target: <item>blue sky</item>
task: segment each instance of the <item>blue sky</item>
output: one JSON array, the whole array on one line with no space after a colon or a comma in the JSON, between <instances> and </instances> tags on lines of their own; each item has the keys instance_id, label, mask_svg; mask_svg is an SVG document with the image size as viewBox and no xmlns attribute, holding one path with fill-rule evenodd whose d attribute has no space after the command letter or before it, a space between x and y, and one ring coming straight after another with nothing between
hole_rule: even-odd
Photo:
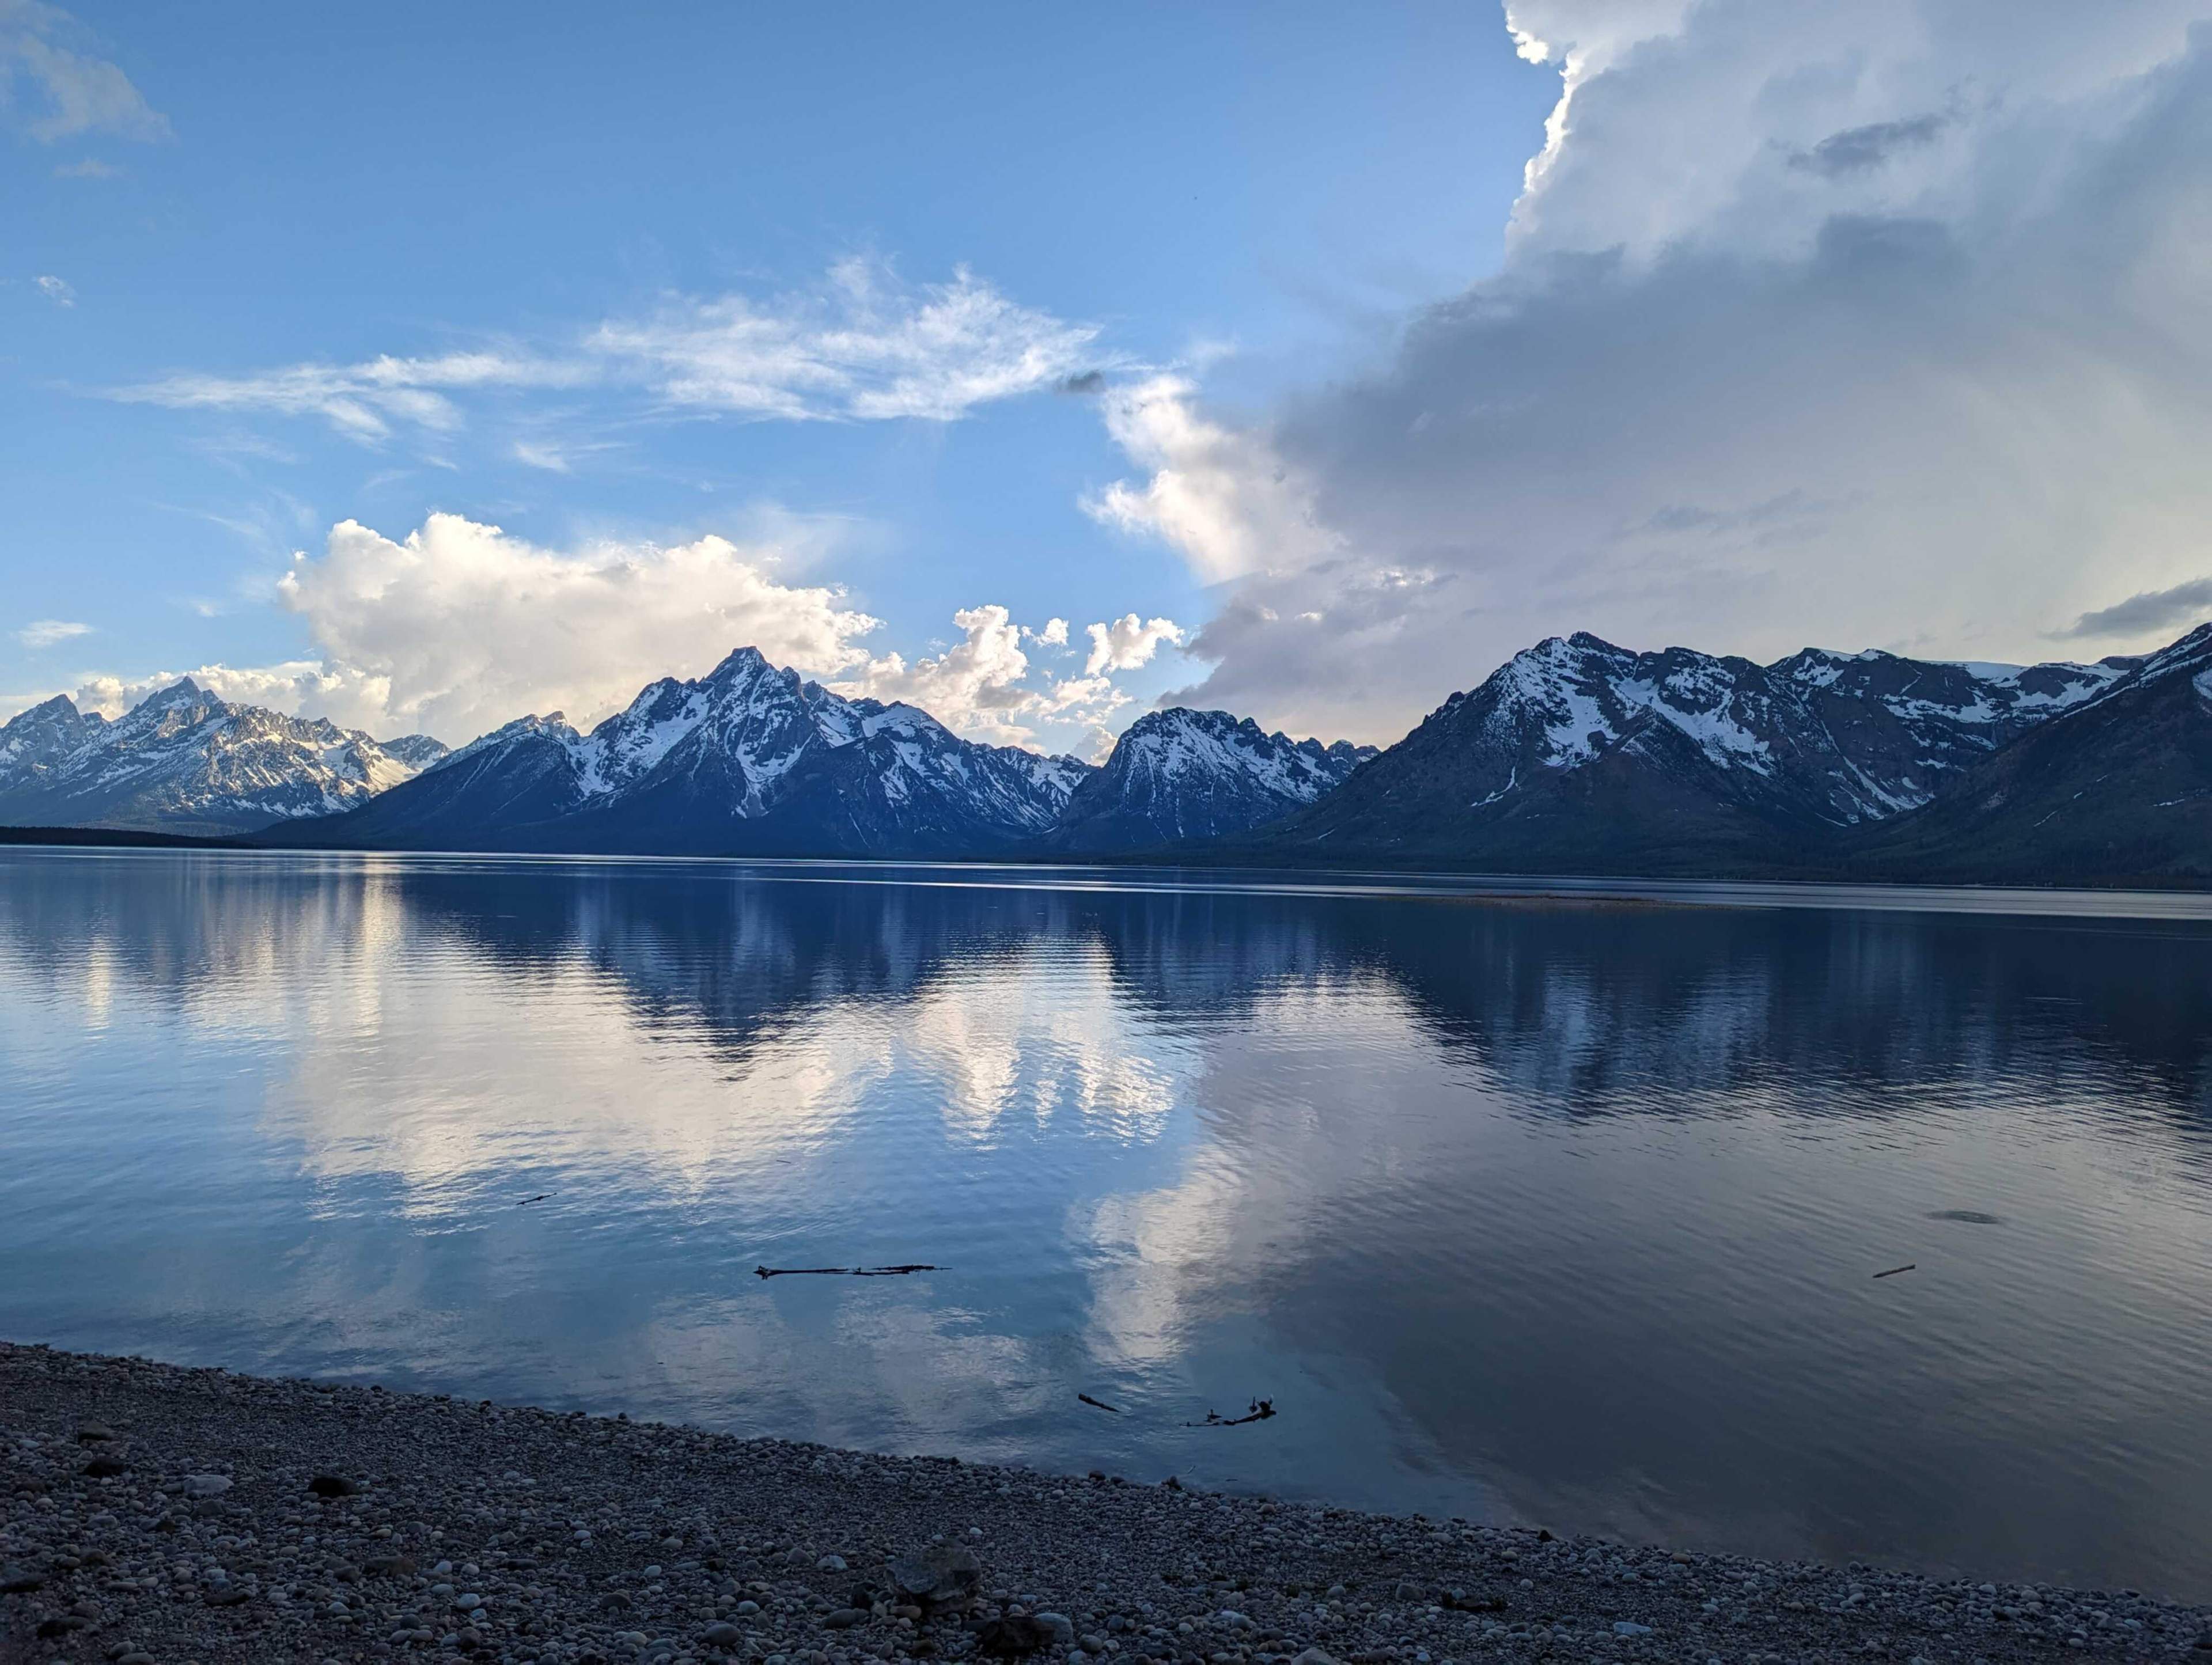
<instances>
[{"instance_id":1,"label":"blue sky","mask_svg":"<svg viewBox=\"0 0 2212 1665\"><path fill-rule=\"evenodd\" d=\"M1207 582L1169 542L1086 513L1082 502L1133 471L1091 396L1052 392L1051 382L1095 369L1115 384L1189 366L1217 399L1258 404L1385 342L1403 313L1497 267L1507 213L1559 82L1516 56L1498 13L1485 7L1127 7L1094 15L1057 8L441 6L155 8L82 4L0 11L49 57L17 56L7 114L0 428L9 532L0 556L0 696L27 696L203 666L251 667L318 659L318 620L275 592L296 550L319 561L332 525L349 519L398 541L439 512L496 526L545 550L685 544L710 534L780 554L779 579L843 587L846 605L883 621L852 645L911 663L961 639L954 611L995 604L1018 626L1071 621L1072 647L1028 647L1033 684L1081 671L1087 624L1133 614L1197 629L1213 606ZM960 276L1057 341L1045 382L927 415L858 416L833 395L811 420L665 398L659 368L611 366L584 344L606 328L670 331L726 300L811 328L851 322L823 296L863 280L896 322ZM434 422L367 405L372 425L277 400L269 384L289 371L470 354L540 366L511 384L437 386ZM72 113L42 71L56 51L126 76L138 105ZM1107 719L1115 728L1193 669L1171 643L1113 678L1134 701ZM1037 744L1081 744L1082 724L1031 714ZM609 673L704 670L690 641L672 663ZM924 377L960 373L959 349Z\"/></svg>"},{"instance_id":2,"label":"blue sky","mask_svg":"<svg viewBox=\"0 0 2212 1665\"><path fill-rule=\"evenodd\" d=\"M1569 630L1772 659L1808 645L2002 661L2136 653L2180 635L2212 602L2212 0L1869 0L1845 8L1741 0L1510 0L1510 5L1043 7L145 6L0 0L0 713L59 690L113 710L164 674L386 734L422 728L455 741L530 710L593 720L660 673L696 674L744 641L851 692L915 701L973 736L1097 754L1143 708L1169 698L1234 711L1297 734L1386 743L1522 647Z\"/></svg>"}]
</instances>

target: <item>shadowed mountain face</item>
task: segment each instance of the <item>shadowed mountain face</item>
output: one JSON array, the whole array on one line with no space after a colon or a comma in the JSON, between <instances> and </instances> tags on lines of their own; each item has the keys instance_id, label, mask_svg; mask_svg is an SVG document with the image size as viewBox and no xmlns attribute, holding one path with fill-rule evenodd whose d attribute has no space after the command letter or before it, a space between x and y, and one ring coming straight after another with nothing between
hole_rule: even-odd
<instances>
[{"instance_id":1,"label":"shadowed mountain face","mask_svg":"<svg viewBox=\"0 0 2212 1665\"><path fill-rule=\"evenodd\" d=\"M2142 662L2130 675L2078 711L2037 728L1973 771L1941 800L1869 841L1859 860L1868 871L1940 881L1964 878L1984 883L2076 883L2129 879L2193 885L2212 881L2212 626L2208 624Z\"/></svg>"},{"instance_id":2,"label":"shadowed mountain face","mask_svg":"<svg viewBox=\"0 0 2212 1665\"><path fill-rule=\"evenodd\" d=\"M1177 708L1142 716L1121 736L1103 768L1079 783L1043 845L1051 851L1074 854L1121 854L1166 845L1218 839L1247 832L1315 802L1340 785L1360 763L1378 755L1377 749L1342 741L1326 746L1314 738L1297 743L1224 712Z\"/></svg>"},{"instance_id":3,"label":"shadowed mountain face","mask_svg":"<svg viewBox=\"0 0 2212 1665\"><path fill-rule=\"evenodd\" d=\"M442 744L420 734L383 744L332 724L220 701L186 678L153 695L115 722L80 712L66 696L57 696L0 726L0 825L106 827L196 836L251 832L280 822L335 815L411 776L447 752Z\"/></svg>"},{"instance_id":4,"label":"shadowed mountain face","mask_svg":"<svg viewBox=\"0 0 2212 1665\"><path fill-rule=\"evenodd\" d=\"M2203 1593L2212 1420L2197 1386L2211 1310L2212 925L2198 918L2012 917L1265 891L1005 870L214 853L0 854L1 1328L71 1345L700 1421L739 1431L1115 1472L1686 1543ZM757 1279L754 1266L913 1262L945 1268L915 1279ZM1282 1414L1231 1434L1183 1425L1258 1394Z\"/></svg>"}]
</instances>

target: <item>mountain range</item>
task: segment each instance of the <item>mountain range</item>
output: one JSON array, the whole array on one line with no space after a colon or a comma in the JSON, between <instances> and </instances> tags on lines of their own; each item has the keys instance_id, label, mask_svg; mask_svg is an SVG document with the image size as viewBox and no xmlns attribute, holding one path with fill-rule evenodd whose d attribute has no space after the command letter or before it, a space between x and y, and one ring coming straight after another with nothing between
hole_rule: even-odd
<instances>
[{"instance_id":1,"label":"mountain range","mask_svg":"<svg viewBox=\"0 0 2212 1665\"><path fill-rule=\"evenodd\" d=\"M225 835L254 830L283 821L338 815L410 779L447 754L445 744L422 734L381 742L320 720L307 720L217 699L187 678L155 693L118 720L80 710L68 696L56 696L21 714L0 728L0 825L104 827L191 835Z\"/></svg>"},{"instance_id":2,"label":"mountain range","mask_svg":"<svg viewBox=\"0 0 2212 1665\"><path fill-rule=\"evenodd\" d=\"M1812 648L1767 665L1679 648L1638 653L1581 633L1522 652L1471 692L1454 695L1344 789L1255 836L1255 859L1297 859L1328 849L1335 861L1486 867L1507 872L1700 874L1846 870L1892 844L1889 828L1923 816L2027 735L2063 720L2066 731L2143 673L2146 661L2119 659L2028 667L1920 661L1875 651L1847 655Z\"/></svg>"},{"instance_id":3,"label":"mountain range","mask_svg":"<svg viewBox=\"0 0 2212 1665\"><path fill-rule=\"evenodd\" d=\"M273 829L268 840L289 845L621 854L956 857L1006 853L1048 832L1090 763L963 739L914 706L844 698L742 647L699 680L660 679L585 735L556 714L522 718L459 750L439 766L342 817Z\"/></svg>"},{"instance_id":4,"label":"mountain range","mask_svg":"<svg viewBox=\"0 0 2212 1665\"><path fill-rule=\"evenodd\" d=\"M1524 872L1798 877L1974 883L2198 884L2212 878L2212 626L2201 627L2154 656L2026 667L1923 662L1881 653L1803 652L1767 665L1686 651L1635 654L1586 635L1548 641L1516 656L1471 693L1454 695L1405 738L1331 794L1212 856L1275 862L1425 866Z\"/></svg>"},{"instance_id":5,"label":"mountain range","mask_svg":"<svg viewBox=\"0 0 2212 1665\"><path fill-rule=\"evenodd\" d=\"M585 734L556 714L523 718L452 753L423 736L391 742L215 700L185 680L111 723L56 699L0 727L0 823L249 832L253 842L299 847L940 859L1087 859L1622 874L2195 884L2212 880L2212 625L2148 656L2019 667L1808 649L1767 665L1679 648L1638 653L1582 633L1526 649L1386 750L1290 738L1230 714L1176 708L1139 718L1102 765L964 739L915 706L843 697L743 647L697 680L662 679Z\"/></svg>"}]
</instances>

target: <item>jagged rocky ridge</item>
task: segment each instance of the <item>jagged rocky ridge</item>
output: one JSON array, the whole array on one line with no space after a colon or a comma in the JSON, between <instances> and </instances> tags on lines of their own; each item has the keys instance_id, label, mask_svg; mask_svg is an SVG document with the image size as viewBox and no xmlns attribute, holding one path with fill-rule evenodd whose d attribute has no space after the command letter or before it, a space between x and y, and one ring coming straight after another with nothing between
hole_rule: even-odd
<instances>
[{"instance_id":1,"label":"jagged rocky ridge","mask_svg":"<svg viewBox=\"0 0 2212 1665\"><path fill-rule=\"evenodd\" d=\"M2026 667L1923 662L1876 652L1847 655L1809 649L1767 665L1679 649L1638 654L1582 633L1523 651L1471 693L1457 694L1339 792L1252 836L1240 853L1259 859L1450 865L1504 871L1967 878L2008 882L2157 875L2178 878L2212 870L2212 845L2179 814L2212 780L2191 749L2212 742L2212 694L2195 685L2193 667L2212 663L2212 631L2201 629L2155 657ZM2050 799L2060 790L2098 805L2063 817ZM2164 726L2147 730L2137 714L2156 708ZM2081 829L2063 850L2057 826Z\"/></svg>"},{"instance_id":2,"label":"jagged rocky ridge","mask_svg":"<svg viewBox=\"0 0 2212 1665\"><path fill-rule=\"evenodd\" d=\"M1342 783L1359 763L1378 755L1378 749L1340 741L1327 747L1315 738L1297 742L1225 712L1176 708L1146 714L1123 733L1104 766L1077 785L1044 844L1054 852L1115 854L1182 841L1207 841L1244 833L1313 803Z\"/></svg>"},{"instance_id":3,"label":"jagged rocky ridge","mask_svg":"<svg viewBox=\"0 0 2212 1665\"><path fill-rule=\"evenodd\" d=\"M80 711L68 696L55 696L0 726L0 825L100 827L216 836L258 830L277 822L326 817L345 811L410 778L447 751L441 743L420 734L384 743L322 720L306 720L217 699L188 678L155 693L118 720Z\"/></svg>"},{"instance_id":4,"label":"jagged rocky ridge","mask_svg":"<svg viewBox=\"0 0 2212 1665\"><path fill-rule=\"evenodd\" d=\"M844 698L744 647L695 682L666 678L645 688L628 708L581 735L558 714L521 719L463 748L434 769L342 818L285 829L276 842L381 848L656 854L952 857L1006 853L1048 832L1091 764L964 740L915 707Z\"/></svg>"}]
</instances>

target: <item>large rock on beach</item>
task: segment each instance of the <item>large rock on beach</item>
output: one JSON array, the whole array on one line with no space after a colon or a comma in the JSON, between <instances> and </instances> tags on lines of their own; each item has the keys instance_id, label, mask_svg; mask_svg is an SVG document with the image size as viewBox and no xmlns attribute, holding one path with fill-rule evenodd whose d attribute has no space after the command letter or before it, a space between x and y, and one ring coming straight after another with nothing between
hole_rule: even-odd
<instances>
[{"instance_id":1,"label":"large rock on beach","mask_svg":"<svg viewBox=\"0 0 2212 1665\"><path fill-rule=\"evenodd\" d=\"M974 1593L981 1579L981 1565L973 1552L946 1543L934 1543L893 1559L887 1569L895 1589L919 1603L943 1604L963 1599Z\"/></svg>"}]
</instances>

